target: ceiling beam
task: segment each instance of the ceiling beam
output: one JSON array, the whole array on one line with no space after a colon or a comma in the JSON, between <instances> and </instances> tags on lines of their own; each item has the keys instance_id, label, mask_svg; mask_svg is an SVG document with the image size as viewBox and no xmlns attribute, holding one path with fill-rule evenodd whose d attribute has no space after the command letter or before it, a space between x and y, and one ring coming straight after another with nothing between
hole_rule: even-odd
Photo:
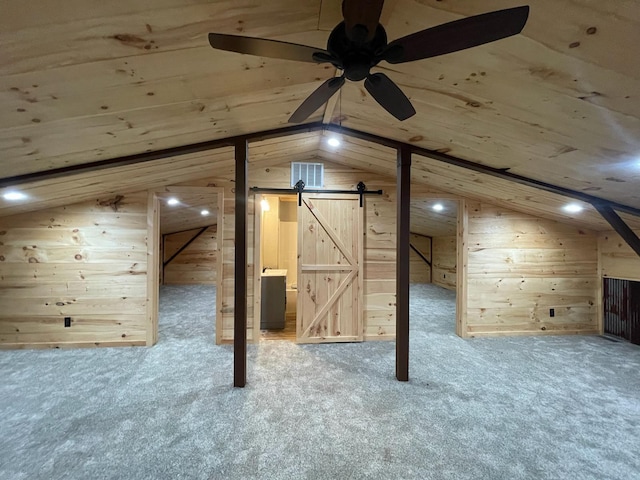
<instances>
[{"instance_id":1,"label":"ceiling beam","mask_svg":"<svg viewBox=\"0 0 640 480\"><path fill-rule=\"evenodd\" d=\"M62 177L68 175L96 171L108 168L116 167L148 162L202 152L224 147L235 146L238 141L256 141L308 132L318 131L322 126L320 122L288 126L270 130L181 146L126 156L86 163L10 177L0 178L0 188L13 187L21 184Z\"/></svg>"},{"instance_id":2,"label":"ceiling beam","mask_svg":"<svg viewBox=\"0 0 640 480\"><path fill-rule=\"evenodd\" d=\"M331 131L395 149L408 148L412 153L445 163L553 193L594 205L607 206L617 211L640 217L640 209L612 201L509 172L508 169L501 169L480 164L409 144L335 124L325 124L320 121L306 124L292 125L276 129L253 133L139 154L27 174L12 177L0 178L0 188L11 187L26 183L56 178L74 173L90 172L117 166L148 162L235 145L239 141L256 141L302 133L326 130Z\"/></svg>"},{"instance_id":3,"label":"ceiling beam","mask_svg":"<svg viewBox=\"0 0 640 480\"><path fill-rule=\"evenodd\" d=\"M332 124L322 127L327 130L336 132L396 149L406 146L415 154L445 163L488 175L507 180L571 198L583 201L590 204L598 203L602 205L606 205L618 211L633 215L640 216L640 209L560 186L512 173L505 169L496 168L457 158L446 154L401 142L342 126Z\"/></svg>"}]
</instances>

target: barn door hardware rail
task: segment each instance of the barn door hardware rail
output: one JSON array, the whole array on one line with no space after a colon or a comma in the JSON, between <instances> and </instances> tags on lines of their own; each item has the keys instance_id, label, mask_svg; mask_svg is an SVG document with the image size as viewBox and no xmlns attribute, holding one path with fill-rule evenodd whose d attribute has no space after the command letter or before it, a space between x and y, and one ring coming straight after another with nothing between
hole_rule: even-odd
<instances>
[{"instance_id":1,"label":"barn door hardware rail","mask_svg":"<svg viewBox=\"0 0 640 480\"><path fill-rule=\"evenodd\" d=\"M343 194L350 194L359 195L360 199L360 207L363 207L363 199L364 195L382 195L384 190L367 190L363 181L359 182L355 190L342 190L320 189L311 189L305 190L305 185L304 181L300 180L291 189L281 188L273 188L251 187L251 191L255 193L268 193L284 195L298 195L298 206L301 206L302 202L302 193L308 193Z\"/></svg>"}]
</instances>

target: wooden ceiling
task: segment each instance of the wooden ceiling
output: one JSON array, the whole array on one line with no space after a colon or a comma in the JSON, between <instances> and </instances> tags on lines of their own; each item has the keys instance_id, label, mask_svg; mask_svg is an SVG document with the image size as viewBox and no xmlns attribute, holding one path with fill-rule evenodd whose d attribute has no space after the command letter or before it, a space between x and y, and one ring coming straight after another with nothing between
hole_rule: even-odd
<instances>
[{"instance_id":1,"label":"wooden ceiling","mask_svg":"<svg viewBox=\"0 0 640 480\"><path fill-rule=\"evenodd\" d=\"M207 192L207 188L196 188L190 189L185 189L175 192L165 192L156 194L160 200L160 233L164 235L167 234L181 232L216 225L218 221L218 192ZM174 199L177 203L168 202Z\"/></svg>"},{"instance_id":2,"label":"wooden ceiling","mask_svg":"<svg viewBox=\"0 0 640 480\"><path fill-rule=\"evenodd\" d=\"M340 19L340 1L173 0L113 2L80 0L4 0L0 20L0 41L4 52L0 61L0 179L283 127L292 111L325 79L335 75L335 69L321 65L247 56L210 49L207 32L241 34L325 47L329 31ZM532 12L521 35L466 51L402 65L378 65L409 95L418 115L399 123L378 106L359 83L347 83L341 93L307 120L336 124L429 149L640 208L640 59L634 47L640 44L640 0L597 2L586 0L387 0L382 19L390 39L466 16L528 3ZM0 215L29 210L73 199L161 185L163 180L186 181L212 161L233 162L228 149L207 155L198 154L86 175L34 182L20 187L38 191L37 203L16 206L0 199ZM559 209L568 199L437 162L425 157L414 156L414 181L443 191L485 200L553 218L573 220ZM252 162L323 158L395 176L395 153L354 139L341 153L328 150L318 133L257 142L252 149ZM574 220L597 230L609 227L593 210Z\"/></svg>"}]
</instances>

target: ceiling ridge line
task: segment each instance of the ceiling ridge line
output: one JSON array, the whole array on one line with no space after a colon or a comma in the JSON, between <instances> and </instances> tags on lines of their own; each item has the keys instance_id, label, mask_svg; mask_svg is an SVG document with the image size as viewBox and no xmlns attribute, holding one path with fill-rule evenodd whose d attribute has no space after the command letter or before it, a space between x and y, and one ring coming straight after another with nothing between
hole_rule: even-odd
<instances>
[{"instance_id":1,"label":"ceiling ridge line","mask_svg":"<svg viewBox=\"0 0 640 480\"><path fill-rule=\"evenodd\" d=\"M294 125L186 145L99 161L9 177L0 178L0 188L13 187L21 184L65 176L72 174L83 173L121 166L148 162L226 147L234 146L237 141L256 141L304 133L324 130L336 132L395 149L408 148L412 153L445 163L553 193L563 196L580 200L595 206L608 206L618 211L640 217L640 209L606 199L509 172L505 170L480 164L435 151L347 127L330 123L315 122L304 124Z\"/></svg>"}]
</instances>

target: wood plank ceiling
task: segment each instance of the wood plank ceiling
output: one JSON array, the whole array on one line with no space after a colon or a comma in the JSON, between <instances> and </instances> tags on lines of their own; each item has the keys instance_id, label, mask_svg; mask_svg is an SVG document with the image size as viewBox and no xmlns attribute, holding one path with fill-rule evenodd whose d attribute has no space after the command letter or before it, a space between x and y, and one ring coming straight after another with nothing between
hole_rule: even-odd
<instances>
[{"instance_id":1,"label":"wood plank ceiling","mask_svg":"<svg viewBox=\"0 0 640 480\"><path fill-rule=\"evenodd\" d=\"M241 34L325 47L329 30L340 20L340 1L160 0L152 5L141 0L110 2L91 0L4 0L0 17L0 39L3 51L0 68L0 179L282 127L298 105L325 79L335 75L334 67L241 55L211 50L207 41L207 32ZM340 97L308 118L308 122L329 122L411 144L640 208L640 58L633 47L640 44L640 0L597 2L586 0L528 0L532 13L521 35L470 50L409 64L377 66L396 81L413 102L418 114L403 123L393 119L370 98L360 83L347 82ZM185 182L204 162L220 161L227 169L233 160L228 150L113 170L90 181L90 174L23 185L27 189L40 189L37 203L14 205L0 198L0 216L105 193L159 186L167 178L166 163L186 167L184 173L172 167L171 176ZM427 158L414 156L414 182L558 219L568 218L560 209L565 198L438 163ZM390 39L462 17L519 5L512 0L387 0L382 19ZM251 161L325 158L395 176L395 155L355 140L339 155L326 149L319 134L277 139L255 146ZM609 228L594 211L577 220L596 230Z\"/></svg>"}]
</instances>

